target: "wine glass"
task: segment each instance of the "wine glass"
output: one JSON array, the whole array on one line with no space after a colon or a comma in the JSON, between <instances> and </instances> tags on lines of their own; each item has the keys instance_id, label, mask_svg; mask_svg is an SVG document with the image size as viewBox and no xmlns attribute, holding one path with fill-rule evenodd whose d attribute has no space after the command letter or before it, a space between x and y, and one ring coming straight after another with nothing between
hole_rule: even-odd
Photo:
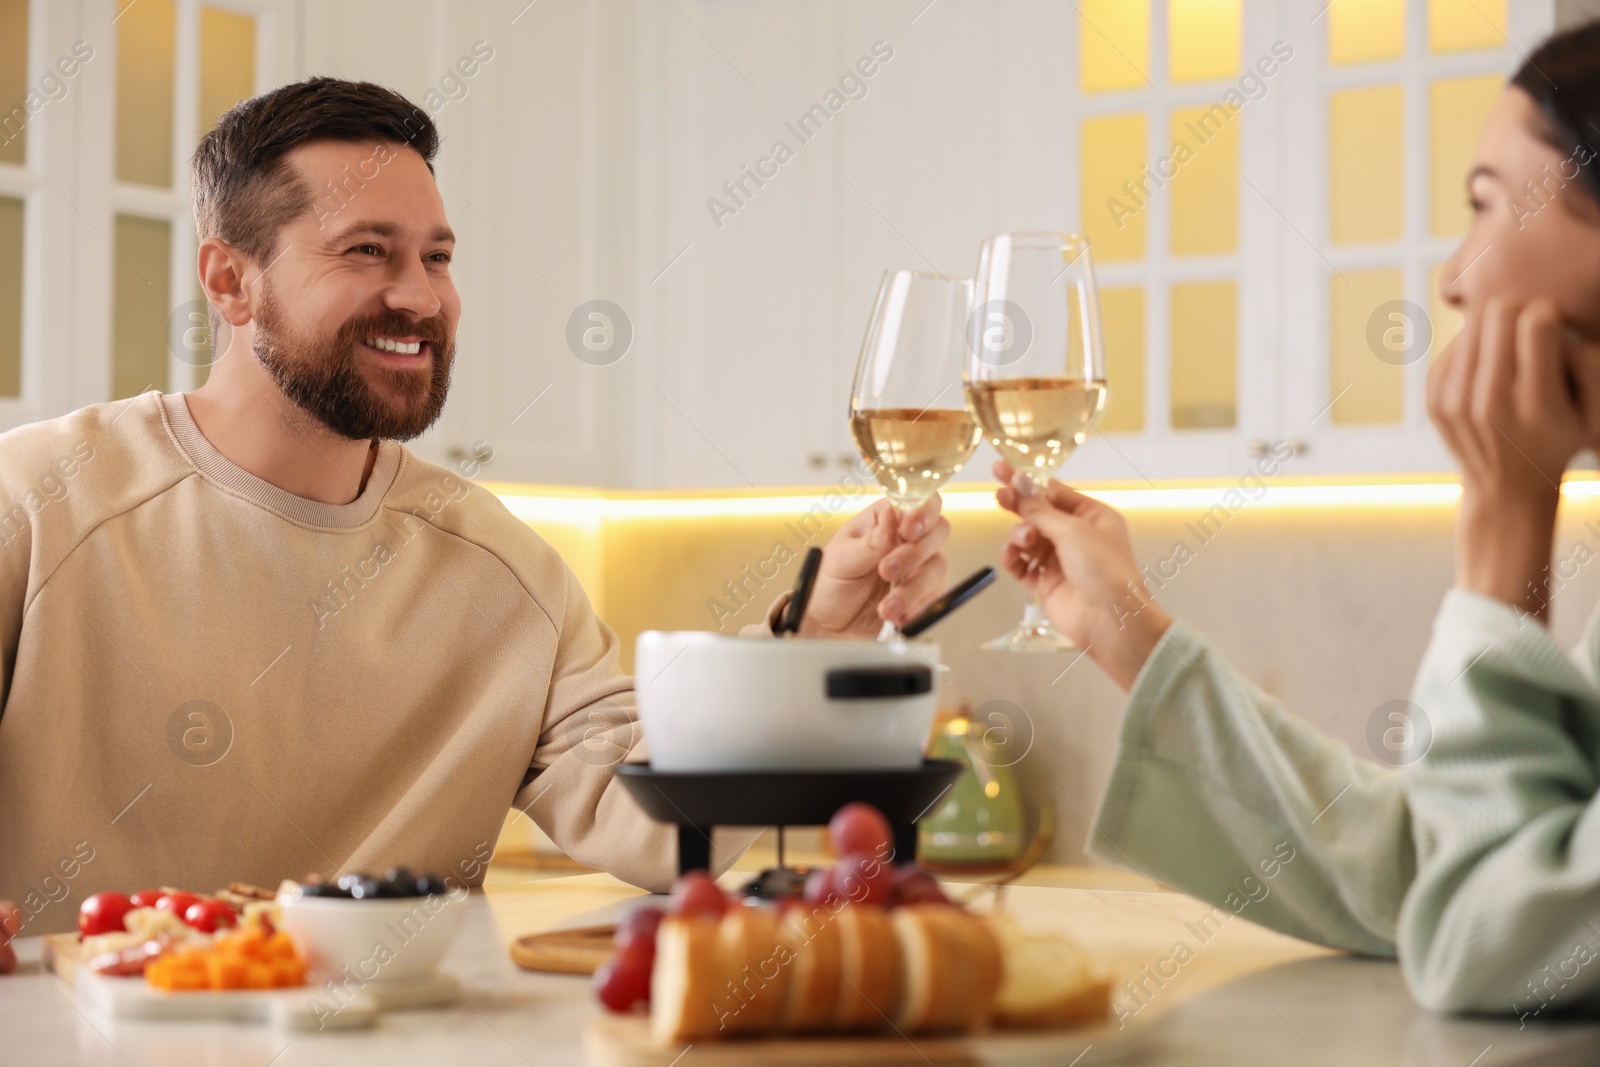
<instances>
[{"instance_id":1,"label":"wine glass","mask_svg":"<svg viewBox=\"0 0 1600 1067\"><path fill-rule=\"evenodd\" d=\"M1084 438L1105 404L1106 383L1096 286L1088 240L1075 234L1009 233L984 240L975 285L977 307L969 327L965 382L966 401L987 438L1012 468L1041 490ZM1024 652L1072 650L1077 647L1053 626L1036 595L1029 598L1018 628L981 646L987 650Z\"/></svg>"},{"instance_id":2,"label":"wine glass","mask_svg":"<svg viewBox=\"0 0 1600 1067\"><path fill-rule=\"evenodd\" d=\"M974 280L905 270L889 270L883 276L861 352L850 402L850 431L867 466L886 493L898 519L923 504L962 466L978 444L981 432L963 397L963 370L966 358L968 324L974 307ZM879 637L889 639L897 631L887 620Z\"/></svg>"}]
</instances>

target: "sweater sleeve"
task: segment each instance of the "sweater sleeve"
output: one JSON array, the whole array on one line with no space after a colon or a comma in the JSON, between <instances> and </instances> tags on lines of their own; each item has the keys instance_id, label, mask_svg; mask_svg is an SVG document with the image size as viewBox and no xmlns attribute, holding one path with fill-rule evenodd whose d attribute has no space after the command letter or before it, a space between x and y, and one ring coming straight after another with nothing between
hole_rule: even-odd
<instances>
[{"instance_id":1,"label":"sweater sleeve","mask_svg":"<svg viewBox=\"0 0 1600 1067\"><path fill-rule=\"evenodd\" d=\"M667 891L677 872L677 827L650 819L629 794L613 770L622 762L646 762L649 755L639 726L632 678L619 669L617 636L595 613L576 576L566 569L566 592L559 644L531 774L514 800L569 857L653 892ZM713 874L726 872L755 839L755 832L714 829L711 850Z\"/></svg>"},{"instance_id":2,"label":"sweater sleeve","mask_svg":"<svg viewBox=\"0 0 1600 1067\"><path fill-rule=\"evenodd\" d=\"M1532 1014L1596 1005L1600 991L1600 879L1600 804L1596 804L1596 757L1600 747L1600 693L1593 684L1593 664L1584 672L1558 648L1543 625L1492 599L1455 589L1444 600L1413 698L1431 722L1431 747L1406 773L1409 798L1417 829L1419 870L1401 917L1400 948L1407 980L1420 1002L1439 1010Z\"/></svg>"},{"instance_id":3,"label":"sweater sleeve","mask_svg":"<svg viewBox=\"0 0 1600 1067\"><path fill-rule=\"evenodd\" d=\"M1415 867L1409 818L1398 772L1362 759L1295 718L1236 671L1191 628L1178 619L1164 635L1130 691L1117 757L1091 833L1088 851L1281 932L1326 945L1378 956L1392 956L1398 912Z\"/></svg>"}]
</instances>

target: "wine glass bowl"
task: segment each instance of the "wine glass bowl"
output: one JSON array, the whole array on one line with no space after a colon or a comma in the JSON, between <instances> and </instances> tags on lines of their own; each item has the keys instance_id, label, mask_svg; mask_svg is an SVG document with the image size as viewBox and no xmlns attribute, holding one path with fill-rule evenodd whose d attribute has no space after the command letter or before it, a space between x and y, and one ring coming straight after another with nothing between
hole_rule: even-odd
<instances>
[{"instance_id":1,"label":"wine glass bowl","mask_svg":"<svg viewBox=\"0 0 1600 1067\"><path fill-rule=\"evenodd\" d=\"M966 332L973 305L973 280L902 270L890 270L882 279L859 361L850 404L851 434L867 465L899 514L915 510L961 469L980 439L980 430L963 397L962 376L966 355Z\"/></svg>"},{"instance_id":2,"label":"wine glass bowl","mask_svg":"<svg viewBox=\"0 0 1600 1067\"><path fill-rule=\"evenodd\" d=\"M988 441L1013 468L1041 490L1084 439L1106 404L1106 380L1096 287L1088 240L1073 234L1012 233L993 236L983 243L975 286L975 309L969 321L965 385L967 403ZM1007 651L1057 651L1077 648L1048 621L1037 598L1030 597L1019 627L982 647Z\"/></svg>"}]
</instances>

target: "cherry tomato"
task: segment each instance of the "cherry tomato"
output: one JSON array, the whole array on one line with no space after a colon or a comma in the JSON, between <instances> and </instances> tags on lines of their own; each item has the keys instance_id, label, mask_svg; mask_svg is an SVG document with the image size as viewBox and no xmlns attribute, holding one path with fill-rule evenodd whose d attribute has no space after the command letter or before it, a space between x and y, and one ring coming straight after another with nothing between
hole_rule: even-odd
<instances>
[{"instance_id":1,"label":"cherry tomato","mask_svg":"<svg viewBox=\"0 0 1600 1067\"><path fill-rule=\"evenodd\" d=\"M182 891L163 894L159 897L155 906L163 910L168 910L182 919L190 906L203 900L197 895Z\"/></svg>"},{"instance_id":2,"label":"cherry tomato","mask_svg":"<svg viewBox=\"0 0 1600 1067\"><path fill-rule=\"evenodd\" d=\"M845 805L836 812L829 824L829 839L835 854L842 856L852 853L865 853L887 859L892 849L892 831L888 820L875 808L868 804L856 802Z\"/></svg>"},{"instance_id":3,"label":"cherry tomato","mask_svg":"<svg viewBox=\"0 0 1600 1067\"><path fill-rule=\"evenodd\" d=\"M673 915L687 915L702 914L720 918L730 904L726 896L706 871L690 871L679 878L672 891L670 909Z\"/></svg>"},{"instance_id":4,"label":"cherry tomato","mask_svg":"<svg viewBox=\"0 0 1600 1067\"><path fill-rule=\"evenodd\" d=\"M16 960L14 951L9 943L10 939L18 934L24 925L23 912L8 900L0 900L0 975L8 974L15 970Z\"/></svg>"},{"instance_id":5,"label":"cherry tomato","mask_svg":"<svg viewBox=\"0 0 1600 1067\"><path fill-rule=\"evenodd\" d=\"M234 927L237 923L237 917L231 907L223 901L212 899L198 901L187 908L181 917L188 926L205 933L213 933L220 927Z\"/></svg>"},{"instance_id":6,"label":"cherry tomato","mask_svg":"<svg viewBox=\"0 0 1600 1067\"><path fill-rule=\"evenodd\" d=\"M893 886L893 873L891 868L873 854L858 852L845 855L834 869L833 886L847 899L855 903L881 906L889 903Z\"/></svg>"},{"instance_id":7,"label":"cherry tomato","mask_svg":"<svg viewBox=\"0 0 1600 1067\"><path fill-rule=\"evenodd\" d=\"M659 907L647 906L638 908L628 914L619 925L614 938L614 945L620 949L637 940L643 940L654 946L658 927L666 912Z\"/></svg>"},{"instance_id":8,"label":"cherry tomato","mask_svg":"<svg viewBox=\"0 0 1600 1067\"><path fill-rule=\"evenodd\" d=\"M897 904L932 903L950 904L950 901L931 874L912 865L904 865L893 869L893 890L892 899Z\"/></svg>"},{"instance_id":9,"label":"cherry tomato","mask_svg":"<svg viewBox=\"0 0 1600 1067\"><path fill-rule=\"evenodd\" d=\"M135 907L147 908L156 907L159 900L162 895L162 891L156 888L140 889L130 896Z\"/></svg>"},{"instance_id":10,"label":"cherry tomato","mask_svg":"<svg viewBox=\"0 0 1600 1067\"><path fill-rule=\"evenodd\" d=\"M93 936L108 933L125 931L124 915L135 906L127 895L114 892L103 892L87 898L80 907L78 924L80 935Z\"/></svg>"}]
</instances>

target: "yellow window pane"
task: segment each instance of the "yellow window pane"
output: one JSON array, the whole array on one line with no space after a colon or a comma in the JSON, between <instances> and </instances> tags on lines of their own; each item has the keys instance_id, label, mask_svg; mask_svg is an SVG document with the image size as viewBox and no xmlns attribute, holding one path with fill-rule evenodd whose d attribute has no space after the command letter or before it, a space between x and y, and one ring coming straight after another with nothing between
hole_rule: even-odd
<instances>
[{"instance_id":1,"label":"yellow window pane","mask_svg":"<svg viewBox=\"0 0 1600 1067\"><path fill-rule=\"evenodd\" d=\"M1230 79L1238 76L1241 62L1241 0L1168 0L1169 80L1174 83Z\"/></svg>"},{"instance_id":2,"label":"yellow window pane","mask_svg":"<svg viewBox=\"0 0 1600 1067\"><path fill-rule=\"evenodd\" d=\"M1078 0L1079 18L1080 81L1083 92L1096 92L1144 87L1149 84L1146 72L1149 66L1149 0Z\"/></svg>"},{"instance_id":3,"label":"yellow window pane","mask_svg":"<svg viewBox=\"0 0 1600 1067\"><path fill-rule=\"evenodd\" d=\"M1170 162L1161 167L1161 173L1176 168L1171 181L1171 250L1174 255L1228 254L1236 250L1238 239L1239 185L1239 114L1220 104L1204 107L1176 109L1172 112Z\"/></svg>"},{"instance_id":4,"label":"yellow window pane","mask_svg":"<svg viewBox=\"0 0 1600 1067\"><path fill-rule=\"evenodd\" d=\"M1357 64L1402 58L1405 48L1405 0L1335 0L1325 13L1328 24L1330 62L1339 65Z\"/></svg>"},{"instance_id":5,"label":"yellow window pane","mask_svg":"<svg viewBox=\"0 0 1600 1067\"><path fill-rule=\"evenodd\" d=\"M1145 254L1145 207L1156 189L1143 173L1146 155L1146 117L1138 114L1084 120L1081 135L1081 214L1085 235L1091 240L1094 257L1100 261L1139 259Z\"/></svg>"},{"instance_id":6,"label":"yellow window pane","mask_svg":"<svg viewBox=\"0 0 1600 1067\"><path fill-rule=\"evenodd\" d=\"M163 391L167 389L171 225L166 221L119 215L115 218L115 241L112 324L113 340L113 399L136 395L153 387Z\"/></svg>"},{"instance_id":7,"label":"yellow window pane","mask_svg":"<svg viewBox=\"0 0 1600 1067\"><path fill-rule=\"evenodd\" d=\"M173 119L176 12L173 0L121 0L120 15L116 22L116 176L119 180L163 187L172 185Z\"/></svg>"},{"instance_id":8,"label":"yellow window pane","mask_svg":"<svg viewBox=\"0 0 1600 1067\"><path fill-rule=\"evenodd\" d=\"M1145 298L1141 287L1106 289L1100 291L1101 319L1107 378L1109 382L1107 405L1097 424L1105 432L1138 432L1144 429L1145 379Z\"/></svg>"},{"instance_id":9,"label":"yellow window pane","mask_svg":"<svg viewBox=\"0 0 1600 1067\"><path fill-rule=\"evenodd\" d=\"M1434 236L1456 236L1464 233L1470 223L1470 211L1466 202L1465 181L1480 133L1490 111L1503 92L1504 82L1499 75L1439 80L1430 86L1430 226Z\"/></svg>"},{"instance_id":10,"label":"yellow window pane","mask_svg":"<svg viewBox=\"0 0 1600 1067\"><path fill-rule=\"evenodd\" d=\"M1410 361L1406 350L1418 325L1407 321L1404 312L1389 305L1403 297L1403 279L1398 268L1363 271L1347 271L1330 281L1330 392L1333 422L1343 424L1376 424L1401 422L1403 414L1404 365ZM1392 354L1382 359L1372 343L1375 335L1384 351Z\"/></svg>"},{"instance_id":11,"label":"yellow window pane","mask_svg":"<svg viewBox=\"0 0 1600 1067\"><path fill-rule=\"evenodd\" d=\"M23 236L24 202L17 198L0 197L0 396L17 397L21 391L22 299L23 295Z\"/></svg>"},{"instance_id":12,"label":"yellow window pane","mask_svg":"<svg viewBox=\"0 0 1600 1067\"><path fill-rule=\"evenodd\" d=\"M1237 286L1231 281L1175 284L1171 291L1171 426L1181 429L1222 428L1235 426L1237 419Z\"/></svg>"},{"instance_id":13,"label":"yellow window pane","mask_svg":"<svg viewBox=\"0 0 1600 1067\"><path fill-rule=\"evenodd\" d=\"M1429 39L1431 51L1443 53L1502 47L1506 42L1508 0L1429 0Z\"/></svg>"},{"instance_id":14,"label":"yellow window pane","mask_svg":"<svg viewBox=\"0 0 1600 1067\"><path fill-rule=\"evenodd\" d=\"M0 109L0 162L21 165L25 162L26 126L28 119L26 100L28 92L28 0L0 0Z\"/></svg>"},{"instance_id":15,"label":"yellow window pane","mask_svg":"<svg viewBox=\"0 0 1600 1067\"><path fill-rule=\"evenodd\" d=\"M1400 86L1382 86L1334 93L1330 104L1330 237L1335 244L1358 244L1401 240L1403 229L1403 153L1404 116L1403 91Z\"/></svg>"},{"instance_id":16,"label":"yellow window pane","mask_svg":"<svg viewBox=\"0 0 1600 1067\"><path fill-rule=\"evenodd\" d=\"M225 112L241 101L254 95L255 77L255 20L247 15L205 7L200 13L200 99L197 135L203 136Z\"/></svg>"},{"instance_id":17,"label":"yellow window pane","mask_svg":"<svg viewBox=\"0 0 1600 1067\"><path fill-rule=\"evenodd\" d=\"M1432 328L1433 338L1430 353L1430 361L1437 358L1444 348L1460 330L1463 320L1462 314L1444 302L1440 294L1440 283L1445 264L1434 265L1430 273L1430 313L1432 317Z\"/></svg>"}]
</instances>

